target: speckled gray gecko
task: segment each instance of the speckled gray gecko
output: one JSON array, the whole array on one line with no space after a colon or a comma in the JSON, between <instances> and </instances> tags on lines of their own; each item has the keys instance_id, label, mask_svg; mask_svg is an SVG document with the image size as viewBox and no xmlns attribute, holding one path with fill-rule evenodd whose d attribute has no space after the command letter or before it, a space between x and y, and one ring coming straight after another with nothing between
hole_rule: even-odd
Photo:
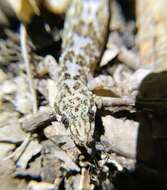
<instances>
[{"instance_id":1,"label":"speckled gray gecko","mask_svg":"<svg viewBox=\"0 0 167 190\"><path fill-rule=\"evenodd\" d=\"M63 36L62 54L59 61L60 69L58 75L58 93L55 99L55 110L61 117L62 121L66 127L69 127L71 135L74 141L79 145L85 145L91 143L93 140L94 126L94 122L95 118L96 108L94 96L87 86L88 76L93 73L96 66L99 61L105 44L108 31L109 13L109 0L74 0L67 12L64 29Z\"/></svg>"}]
</instances>

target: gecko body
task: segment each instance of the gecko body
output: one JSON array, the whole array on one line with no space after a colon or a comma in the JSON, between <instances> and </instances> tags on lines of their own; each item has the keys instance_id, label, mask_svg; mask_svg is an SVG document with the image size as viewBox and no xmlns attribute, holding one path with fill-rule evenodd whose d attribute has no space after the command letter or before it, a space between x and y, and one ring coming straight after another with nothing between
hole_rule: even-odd
<instances>
[{"instance_id":1,"label":"gecko body","mask_svg":"<svg viewBox=\"0 0 167 190\"><path fill-rule=\"evenodd\" d=\"M88 77L94 70L101 56L106 40L108 30L109 14L109 0L74 0L67 12L63 35L62 55L59 60L60 68L58 75L58 93L55 99L55 108L56 112L60 115L65 126L70 129L71 135L74 141L79 145L89 144L93 141L94 125L96 109L95 101L94 96L87 86Z\"/></svg>"}]
</instances>

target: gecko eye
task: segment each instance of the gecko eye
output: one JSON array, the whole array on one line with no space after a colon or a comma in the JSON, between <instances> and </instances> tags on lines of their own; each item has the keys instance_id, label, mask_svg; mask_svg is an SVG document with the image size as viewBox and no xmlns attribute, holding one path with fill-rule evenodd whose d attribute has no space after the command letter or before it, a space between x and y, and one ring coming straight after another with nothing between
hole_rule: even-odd
<instances>
[{"instance_id":1,"label":"gecko eye","mask_svg":"<svg viewBox=\"0 0 167 190\"><path fill-rule=\"evenodd\" d=\"M95 116L95 112L90 108L88 111L88 115L91 121L93 121Z\"/></svg>"},{"instance_id":2,"label":"gecko eye","mask_svg":"<svg viewBox=\"0 0 167 190\"><path fill-rule=\"evenodd\" d=\"M62 122L67 129L69 125L69 122L67 117L64 113L62 116Z\"/></svg>"}]
</instances>

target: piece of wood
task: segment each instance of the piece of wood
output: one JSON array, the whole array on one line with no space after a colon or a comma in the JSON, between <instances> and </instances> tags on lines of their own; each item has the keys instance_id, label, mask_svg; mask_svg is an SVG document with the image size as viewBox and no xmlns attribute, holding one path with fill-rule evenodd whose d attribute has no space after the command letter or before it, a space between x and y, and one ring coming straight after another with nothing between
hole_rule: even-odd
<instances>
[{"instance_id":1,"label":"piece of wood","mask_svg":"<svg viewBox=\"0 0 167 190\"><path fill-rule=\"evenodd\" d=\"M22 122L21 120L23 130L27 131L28 132L34 132L34 131L42 129L50 124L51 124L52 121L56 121L56 116L54 112L50 111L46 111L44 112L39 112L35 114L31 115L30 115L22 119Z\"/></svg>"}]
</instances>

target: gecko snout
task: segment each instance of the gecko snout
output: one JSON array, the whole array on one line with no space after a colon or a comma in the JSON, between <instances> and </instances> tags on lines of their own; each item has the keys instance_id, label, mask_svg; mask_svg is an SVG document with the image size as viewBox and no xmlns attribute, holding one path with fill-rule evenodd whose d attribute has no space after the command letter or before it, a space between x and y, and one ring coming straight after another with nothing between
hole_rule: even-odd
<instances>
[{"instance_id":1,"label":"gecko snout","mask_svg":"<svg viewBox=\"0 0 167 190\"><path fill-rule=\"evenodd\" d=\"M86 121L82 120L80 121L74 125L70 127L71 131L71 133L76 144L80 145L82 146L91 144L93 140L94 128L94 124L89 122L90 121Z\"/></svg>"}]
</instances>

